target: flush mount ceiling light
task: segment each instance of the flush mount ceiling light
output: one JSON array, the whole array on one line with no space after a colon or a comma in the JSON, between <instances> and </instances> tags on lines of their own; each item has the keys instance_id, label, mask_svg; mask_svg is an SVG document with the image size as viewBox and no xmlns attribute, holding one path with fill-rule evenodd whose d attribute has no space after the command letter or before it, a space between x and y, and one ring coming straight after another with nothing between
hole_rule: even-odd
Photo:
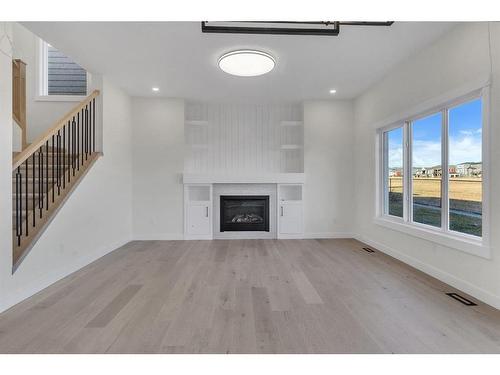
<instances>
[{"instance_id":1,"label":"flush mount ceiling light","mask_svg":"<svg viewBox=\"0 0 500 375\"><path fill-rule=\"evenodd\" d=\"M263 75L271 71L275 65L275 59L269 54L261 51L253 50L237 50L235 51L229 52L221 56L218 61L220 69L229 74L239 76L247 77Z\"/></svg>"},{"instance_id":2,"label":"flush mount ceiling light","mask_svg":"<svg viewBox=\"0 0 500 375\"><path fill-rule=\"evenodd\" d=\"M159 88L157 87L152 87L152 91L155 92L159 92Z\"/></svg>"},{"instance_id":3,"label":"flush mount ceiling light","mask_svg":"<svg viewBox=\"0 0 500 375\"><path fill-rule=\"evenodd\" d=\"M338 91L336 89L333 89L329 90L330 94L334 94Z\"/></svg>"}]
</instances>

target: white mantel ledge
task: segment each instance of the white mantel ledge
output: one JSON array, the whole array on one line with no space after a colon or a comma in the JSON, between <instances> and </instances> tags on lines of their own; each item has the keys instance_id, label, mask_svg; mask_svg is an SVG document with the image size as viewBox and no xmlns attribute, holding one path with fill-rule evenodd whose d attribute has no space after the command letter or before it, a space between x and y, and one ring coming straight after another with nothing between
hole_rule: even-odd
<instances>
[{"instance_id":1,"label":"white mantel ledge","mask_svg":"<svg viewBox=\"0 0 500 375\"><path fill-rule=\"evenodd\" d=\"M236 184L240 183L244 184L253 183L259 184L272 183L277 183L284 184L288 183L293 184L301 184L305 183L305 173L287 173L265 174L247 174L243 175L227 174L222 175L220 174L197 174L183 173L183 184L193 184L197 183L210 184L220 183L231 184Z\"/></svg>"}]
</instances>

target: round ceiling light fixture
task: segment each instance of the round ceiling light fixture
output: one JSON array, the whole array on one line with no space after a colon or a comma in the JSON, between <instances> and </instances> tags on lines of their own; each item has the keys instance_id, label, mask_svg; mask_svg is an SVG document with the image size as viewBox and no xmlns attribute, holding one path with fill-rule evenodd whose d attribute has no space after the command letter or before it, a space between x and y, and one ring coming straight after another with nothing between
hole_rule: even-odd
<instances>
[{"instance_id":1,"label":"round ceiling light fixture","mask_svg":"<svg viewBox=\"0 0 500 375\"><path fill-rule=\"evenodd\" d=\"M257 76L265 74L274 69L276 63L274 58L269 54L261 51L253 50L237 50L235 51L229 52L221 56L218 61L220 69L229 74L238 76L247 77Z\"/></svg>"}]
</instances>

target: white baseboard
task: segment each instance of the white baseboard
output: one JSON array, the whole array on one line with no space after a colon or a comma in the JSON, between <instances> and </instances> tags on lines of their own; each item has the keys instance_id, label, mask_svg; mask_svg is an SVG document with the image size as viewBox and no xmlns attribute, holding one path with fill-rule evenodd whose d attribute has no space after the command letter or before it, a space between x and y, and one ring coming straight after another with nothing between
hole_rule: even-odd
<instances>
[{"instance_id":1,"label":"white baseboard","mask_svg":"<svg viewBox=\"0 0 500 375\"><path fill-rule=\"evenodd\" d=\"M303 236L304 239L337 239L350 238L354 238L354 234L349 232L321 232L319 233L305 233Z\"/></svg>"},{"instance_id":2,"label":"white baseboard","mask_svg":"<svg viewBox=\"0 0 500 375\"><path fill-rule=\"evenodd\" d=\"M235 232L227 236L216 234L212 236L208 235L187 235L175 233L164 233L142 234L136 234L133 236L133 240L141 241L156 240L199 240L222 239L265 239L276 238L276 234L249 234L249 232ZM279 238L284 239L331 239L354 238L354 234L349 232L319 232L317 233L311 233L279 235Z\"/></svg>"},{"instance_id":3,"label":"white baseboard","mask_svg":"<svg viewBox=\"0 0 500 375\"><path fill-rule=\"evenodd\" d=\"M185 240L212 240L213 238L214 237L210 234L206 235L201 235L185 234L183 238Z\"/></svg>"},{"instance_id":4,"label":"white baseboard","mask_svg":"<svg viewBox=\"0 0 500 375\"><path fill-rule=\"evenodd\" d=\"M8 309L48 287L58 281L68 276L95 261L131 241L129 237L123 240L100 248L76 260L75 264L62 266L54 270L49 274L45 274L41 277L33 280L29 284L14 290L5 295L1 302L0 309L0 313Z\"/></svg>"},{"instance_id":5,"label":"white baseboard","mask_svg":"<svg viewBox=\"0 0 500 375\"><path fill-rule=\"evenodd\" d=\"M278 234L277 238L280 239L304 239L304 234L302 233L298 234Z\"/></svg>"},{"instance_id":6,"label":"white baseboard","mask_svg":"<svg viewBox=\"0 0 500 375\"><path fill-rule=\"evenodd\" d=\"M153 233L149 234L134 234L133 239L133 240L140 241L147 241L149 240L154 241L163 240L167 241L174 240L184 240L184 234L182 233Z\"/></svg>"},{"instance_id":7,"label":"white baseboard","mask_svg":"<svg viewBox=\"0 0 500 375\"><path fill-rule=\"evenodd\" d=\"M495 295L464 280L458 278L444 271L401 252L378 242L370 240L361 235L355 235L354 238L362 242L415 268L443 282L476 298L481 301L498 309L500 309L500 297Z\"/></svg>"}]
</instances>

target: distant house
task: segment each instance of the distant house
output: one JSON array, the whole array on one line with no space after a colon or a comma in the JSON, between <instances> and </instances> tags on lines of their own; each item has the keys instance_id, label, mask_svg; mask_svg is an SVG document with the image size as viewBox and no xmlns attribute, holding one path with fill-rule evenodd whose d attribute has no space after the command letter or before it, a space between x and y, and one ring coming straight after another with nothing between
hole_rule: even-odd
<instances>
[{"instance_id":1,"label":"distant house","mask_svg":"<svg viewBox=\"0 0 500 375\"><path fill-rule=\"evenodd\" d=\"M423 168L413 168L413 176L416 177L427 177L427 170L424 166Z\"/></svg>"},{"instance_id":2,"label":"distant house","mask_svg":"<svg viewBox=\"0 0 500 375\"><path fill-rule=\"evenodd\" d=\"M449 177L451 178L455 178L459 177L459 174L458 174L456 165L450 165L448 169Z\"/></svg>"},{"instance_id":3,"label":"distant house","mask_svg":"<svg viewBox=\"0 0 500 375\"><path fill-rule=\"evenodd\" d=\"M456 167L456 173L461 177L478 177L482 176L482 163L472 162L466 162L464 163L458 164Z\"/></svg>"},{"instance_id":4,"label":"distant house","mask_svg":"<svg viewBox=\"0 0 500 375\"><path fill-rule=\"evenodd\" d=\"M389 171L389 176L392 177L402 177L403 173L403 172L402 168L391 168Z\"/></svg>"},{"instance_id":5,"label":"distant house","mask_svg":"<svg viewBox=\"0 0 500 375\"><path fill-rule=\"evenodd\" d=\"M434 166L428 169L428 177L441 177L442 175L442 167L440 166Z\"/></svg>"}]
</instances>

